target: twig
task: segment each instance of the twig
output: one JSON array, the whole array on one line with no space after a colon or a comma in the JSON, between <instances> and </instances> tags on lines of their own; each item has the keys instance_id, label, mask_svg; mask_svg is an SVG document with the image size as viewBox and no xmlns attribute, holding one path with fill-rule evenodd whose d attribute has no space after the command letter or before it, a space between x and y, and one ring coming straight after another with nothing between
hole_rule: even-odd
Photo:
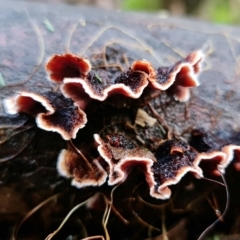
<instances>
[{"instance_id":1,"label":"twig","mask_svg":"<svg viewBox=\"0 0 240 240\"><path fill-rule=\"evenodd\" d=\"M77 205L69 212L60 225L57 230L56 230L52 233L48 235L45 239L46 240L51 240L52 238L53 237L59 232L69 218L72 214L73 213L79 208L87 203L87 202L90 198L81 203Z\"/></svg>"},{"instance_id":2,"label":"twig","mask_svg":"<svg viewBox=\"0 0 240 240\"><path fill-rule=\"evenodd\" d=\"M72 141L72 139L70 139L70 142L69 140L71 146L76 152L76 153L80 155L86 163L91 170L93 171L93 167L92 166L89 162L88 160L83 154L80 149L77 148Z\"/></svg>"},{"instance_id":3,"label":"twig","mask_svg":"<svg viewBox=\"0 0 240 240\"><path fill-rule=\"evenodd\" d=\"M44 57L45 53L45 48L44 39L38 26L32 19L30 16L29 12L27 10L27 14L29 18L30 23L35 32L37 36L38 41L40 50L40 56L37 65L28 78L21 82L13 84L8 84L1 88L13 87L14 86L18 86L24 84L30 80L33 77L40 67L42 62L43 62Z\"/></svg>"},{"instance_id":4,"label":"twig","mask_svg":"<svg viewBox=\"0 0 240 240\"><path fill-rule=\"evenodd\" d=\"M225 187L225 184L222 183L218 181L204 177L202 178L208 181L210 181L216 183Z\"/></svg>"},{"instance_id":5,"label":"twig","mask_svg":"<svg viewBox=\"0 0 240 240\"><path fill-rule=\"evenodd\" d=\"M18 225L15 230L14 233L14 239L17 239L17 235L20 228L23 223L37 211L45 205L51 201L54 200L62 194L59 194L61 193L57 194L47 199L41 203L39 204L29 212L28 212Z\"/></svg>"},{"instance_id":6,"label":"twig","mask_svg":"<svg viewBox=\"0 0 240 240\"><path fill-rule=\"evenodd\" d=\"M224 211L220 217L208 227L206 228L198 238L197 240L203 240L209 232L211 230L212 230L215 225L220 221L222 221L222 220L225 216L229 207L229 201L230 195L229 197L229 192L228 188L227 183L223 174L219 171L221 174L222 179L225 185L226 193L226 203Z\"/></svg>"},{"instance_id":7,"label":"twig","mask_svg":"<svg viewBox=\"0 0 240 240\"><path fill-rule=\"evenodd\" d=\"M115 29L116 29L133 39L137 41L140 45L154 57L158 62L159 63L163 65L163 62L152 48L151 46L150 46L146 43L136 37L132 34L127 31L127 30L117 27L109 25L107 25L98 31L96 35L94 36L92 40L90 40L86 47L80 52L80 55L83 56L83 55L97 40L103 33L112 28Z\"/></svg>"}]
</instances>

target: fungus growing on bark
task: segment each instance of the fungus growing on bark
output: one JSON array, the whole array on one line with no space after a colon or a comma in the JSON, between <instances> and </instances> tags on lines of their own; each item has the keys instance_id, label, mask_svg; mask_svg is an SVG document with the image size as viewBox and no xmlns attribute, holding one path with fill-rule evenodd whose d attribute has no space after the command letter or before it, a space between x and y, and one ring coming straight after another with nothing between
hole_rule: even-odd
<instances>
[{"instance_id":1,"label":"fungus growing on bark","mask_svg":"<svg viewBox=\"0 0 240 240\"><path fill-rule=\"evenodd\" d=\"M177 140L167 140L161 144L154 155L149 150L138 147L130 140L121 135L117 135L107 136L107 140L100 139L100 135L94 134L95 139L98 144L98 150L101 156L109 165L109 177L108 184L113 185L125 181L129 173L134 166L139 166L144 173L150 189L150 196L160 199L166 199L170 197L171 193L169 186L172 185L177 184L184 175L189 172L193 173L196 177L200 178L203 176L202 171L198 166L197 156L198 152L192 148L185 142Z\"/></svg>"},{"instance_id":2,"label":"fungus growing on bark","mask_svg":"<svg viewBox=\"0 0 240 240\"><path fill-rule=\"evenodd\" d=\"M193 173L198 178L202 177L202 172L196 163L197 151L192 148L185 142L178 140L167 140L160 145L157 150L155 154L157 161L152 164L151 171L153 172L152 176L154 177L148 179L148 183L150 187L150 192L151 196L161 199L166 199L170 197L171 193L169 186L172 185L177 184L184 175L189 172Z\"/></svg>"},{"instance_id":3,"label":"fungus growing on bark","mask_svg":"<svg viewBox=\"0 0 240 240\"><path fill-rule=\"evenodd\" d=\"M71 181L72 186L79 188L90 186L99 186L105 183L107 177L107 173L101 165L98 159L94 159L91 163L87 161L73 151L63 149L60 153L58 157L57 165L57 169L60 175L68 178L72 178L72 183Z\"/></svg>"},{"instance_id":4,"label":"fungus growing on bark","mask_svg":"<svg viewBox=\"0 0 240 240\"><path fill-rule=\"evenodd\" d=\"M62 55L55 55L51 57L48 61L46 65L46 69L49 73L50 80L51 80L57 83L61 83L62 82L64 78L82 78L86 76L90 71L91 69L91 65L89 61L88 60L69 53Z\"/></svg>"},{"instance_id":5,"label":"fungus growing on bark","mask_svg":"<svg viewBox=\"0 0 240 240\"><path fill-rule=\"evenodd\" d=\"M238 146L234 145L229 145L225 146L222 148L218 145L208 133L202 129L196 129L192 131L190 142L190 145L196 149L199 153L196 159L196 163L200 166L204 173L207 174L219 176L224 173L226 168L232 160L234 157L234 150L239 151L240 149Z\"/></svg>"},{"instance_id":6,"label":"fungus growing on bark","mask_svg":"<svg viewBox=\"0 0 240 240\"><path fill-rule=\"evenodd\" d=\"M175 99L183 102L187 101L190 97L190 93L189 88L198 86L199 84L197 77L199 77L196 75L200 72L203 59L203 55L202 51L195 51L190 54L185 58L178 62L172 66L164 67L166 66L160 67L155 71L149 62L145 61L137 61L133 63L132 68L133 70L137 70L145 72L148 76L151 86L156 89L162 90L166 90L171 87Z\"/></svg>"},{"instance_id":7,"label":"fungus growing on bark","mask_svg":"<svg viewBox=\"0 0 240 240\"><path fill-rule=\"evenodd\" d=\"M104 101L108 96L115 94L121 94L133 98L139 98L141 95L144 89L148 84L147 76L144 72L136 71L132 71L131 69L116 76L115 74L108 73L106 69L101 69L96 71L92 71L84 78L68 78L64 80L64 84L61 88L64 95L74 98L70 92L74 91L72 89L77 87L79 92L78 98L79 99L75 98L78 102L82 97L82 93L84 97L84 92L88 94L91 99L95 99L100 101Z\"/></svg>"},{"instance_id":8,"label":"fungus growing on bark","mask_svg":"<svg viewBox=\"0 0 240 240\"><path fill-rule=\"evenodd\" d=\"M14 114L20 112L24 112L32 115L36 117L36 122L38 127L45 130L50 131L57 132L61 135L63 139L68 140L75 137L79 129L84 127L87 121L86 114L70 99L65 99L61 94L52 92L47 92L40 94L35 93L31 92L20 92L19 94L10 98L4 100L4 105L6 112L10 114Z\"/></svg>"},{"instance_id":9,"label":"fungus growing on bark","mask_svg":"<svg viewBox=\"0 0 240 240\"><path fill-rule=\"evenodd\" d=\"M99 68L91 71L91 66L88 60L70 54L60 55L54 55L48 62L46 66L47 71L50 72L50 79L55 82L62 83L61 90L66 97L69 97L78 102L83 108L86 103L87 96L92 99L103 101L109 96L116 94L121 94L133 98L139 98L146 87L150 83L153 88L160 90L166 90L172 87L175 99L181 101L186 101L190 98L189 87L194 87L199 85L197 78L197 74L199 73L203 56L202 51L195 51L182 60L170 67L160 67L155 71L151 64L145 60L141 60L135 61L127 71L121 72L115 69L110 71L106 68Z\"/></svg>"},{"instance_id":10,"label":"fungus growing on bark","mask_svg":"<svg viewBox=\"0 0 240 240\"><path fill-rule=\"evenodd\" d=\"M225 169L226 169L233 159L234 159L234 164L233 162L234 168L238 171L240 171L240 146L235 145L231 144L230 145L224 146L222 149L223 152L226 153L226 158L224 162L220 164L219 168L223 170L223 173Z\"/></svg>"},{"instance_id":11,"label":"fungus growing on bark","mask_svg":"<svg viewBox=\"0 0 240 240\"><path fill-rule=\"evenodd\" d=\"M133 142L122 135L116 135L108 136L106 140L101 139L99 135L95 133L94 138L98 145L98 150L102 158L108 163L109 167L109 177L108 184L113 185L125 181L128 175L134 166L139 166L144 172L146 176L151 174L150 169L154 161L156 161L155 157L149 150L136 146Z\"/></svg>"}]
</instances>

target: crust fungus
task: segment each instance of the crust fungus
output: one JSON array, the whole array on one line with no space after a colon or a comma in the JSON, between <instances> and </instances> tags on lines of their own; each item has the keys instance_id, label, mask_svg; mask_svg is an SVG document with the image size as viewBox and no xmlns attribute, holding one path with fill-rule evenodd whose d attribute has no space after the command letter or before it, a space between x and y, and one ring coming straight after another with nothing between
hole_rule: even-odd
<instances>
[{"instance_id":1,"label":"crust fungus","mask_svg":"<svg viewBox=\"0 0 240 240\"><path fill-rule=\"evenodd\" d=\"M38 127L45 130L50 131L57 132L61 135L64 140L68 140L75 137L79 129L84 127L87 121L86 114L70 99L65 99L61 94L52 92L47 92L40 94L35 93L31 92L20 92L19 94L13 97L4 100L4 105L7 113L14 114L20 112L24 112L36 116L36 122Z\"/></svg>"},{"instance_id":2,"label":"crust fungus","mask_svg":"<svg viewBox=\"0 0 240 240\"><path fill-rule=\"evenodd\" d=\"M133 142L122 135L117 135L107 136L107 140L105 141L97 134L94 135L95 140L99 146L98 145L98 150L102 158L108 163L109 167L109 177L108 184L113 185L125 181L128 175L134 166L138 166L142 168L146 175L151 174L149 171L154 161L156 161L155 157L149 150L136 146Z\"/></svg>"},{"instance_id":3,"label":"crust fungus","mask_svg":"<svg viewBox=\"0 0 240 240\"><path fill-rule=\"evenodd\" d=\"M68 178L72 178L72 183L71 181L72 186L79 188L90 186L99 186L105 183L107 177L107 173L106 172L100 163L98 159L94 159L91 163L86 161L80 156L74 152L72 151L63 149L60 153L58 157L57 165L57 169L60 175Z\"/></svg>"},{"instance_id":4,"label":"crust fungus","mask_svg":"<svg viewBox=\"0 0 240 240\"><path fill-rule=\"evenodd\" d=\"M177 184L180 180L187 172L191 172L198 178L202 177L202 172L200 168L196 164L197 151L192 148L185 142L178 140L167 140L160 145L157 150L155 154L157 161L153 163L153 165L151 168L153 178L148 179L148 183L150 187L150 192L151 196L161 199L166 199L170 197L171 193L169 186L172 185Z\"/></svg>"},{"instance_id":5,"label":"crust fungus","mask_svg":"<svg viewBox=\"0 0 240 240\"><path fill-rule=\"evenodd\" d=\"M151 64L145 60L140 60L133 62L130 68L124 72L114 69L110 71L108 68L99 68L91 71L91 65L88 60L69 54L53 56L48 62L46 66L47 71L50 72L50 79L55 82L62 83L61 90L65 97L68 97L79 103L83 108L86 106L87 98L103 101L109 96L116 94L121 94L131 98L139 98L146 87L148 86L149 82L152 87L159 90L166 90L171 87L173 90L175 99L181 101L187 101L190 96L189 88L198 86L197 74L199 73L201 67L201 63L203 59L203 55L201 51L195 51L182 60L170 67L160 67L155 71Z\"/></svg>"},{"instance_id":6,"label":"crust fungus","mask_svg":"<svg viewBox=\"0 0 240 240\"><path fill-rule=\"evenodd\" d=\"M236 163L234 163L235 168L238 170L239 162L239 157L240 147L232 144L233 145L227 145L223 147L218 146L211 136L208 134L202 129L196 129L192 131L192 133L190 143L190 145L196 149L199 153L196 160L196 161L199 166L201 164L200 168L201 167L204 173L210 173L208 174L219 176L220 174L224 174L225 170L230 163L234 158L234 154L236 151L235 158L237 159Z\"/></svg>"},{"instance_id":7,"label":"crust fungus","mask_svg":"<svg viewBox=\"0 0 240 240\"><path fill-rule=\"evenodd\" d=\"M107 136L107 140L101 139L99 135L95 133L94 138L98 144L98 150L101 157L109 164L109 177L108 184L113 185L125 181L129 173L134 166L139 166L144 173L150 189L150 196L160 199L166 199L170 197L171 193L169 186L172 185L177 184L184 175L188 172L192 172L198 178L202 177L202 171L196 163L197 151L192 148L185 142L177 140L167 140L161 144L154 155L149 150L138 147L130 140L121 135L117 135Z\"/></svg>"},{"instance_id":8,"label":"crust fungus","mask_svg":"<svg viewBox=\"0 0 240 240\"><path fill-rule=\"evenodd\" d=\"M146 61L137 61L133 63L132 68L136 70L142 71L148 74L150 85L154 88L160 90L166 90L171 87L176 100L184 102L189 100L190 94L189 88L198 86L199 84L197 76L201 69L201 65L203 60L203 55L202 51L195 51L187 56L187 57L176 63L172 66L164 67L166 66L160 67L155 71L151 65L151 64Z\"/></svg>"},{"instance_id":9,"label":"crust fungus","mask_svg":"<svg viewBox=\"0 0 240 240\"><path fill-rule=\"evenodd\" d=\"M238 171L240 171L240 146L235 145L231 144L230 145L224 146L222 149L222 151L226 154L226 158L224 162L221 164L220 164L219 168L225 170L229 164L230 164L233 159L235 160L233 164L234 164L235 169Z\"/></svg>"},{"instance_id":10,"label":"crust fungus","mask_svg":"<svg viewBox=\"0 0 240 240\"><path fill-rule=\"evenodd\" d=\"M57 83L61 83L62 82L64 78L80 78L84 77L89 73L91 69L91 65L89 61L88 60L69 53L68 53L64 55L55 55L51 57L48 61L46 65L46 69L49 73L50 76L49 76L51 80Z\"/></svg>"},{"instance_id":11,"label":"crust fungus","mask_svg":"<svg viewBox=\"0 0 240 240\"><path fill-rule=\"evenodd\" d=\"M62 92L67 96L73 98L72 93L72 89L77 87L79 92L78 98L76 97L74 98L78 101L81 100L86 92L91 99L95 99L100 101L104 101L108 96L115 94L121 94L133 98L139 98L141 95L144 89L148 84L147 76L144 72L136 71L132 71L131 69L116 76L115 74L108 73L106 69L101 69L97 71L92 71L84 78L68 78L64 80L64 84L62 87Z\"/></svg>"},{"instance_id":12,"label":"crust fungus","mask_svg":"<svg viewBox=\"0 0 240 240\"><path fill-rule=\"evenodd\" d=\"M4 101L5 107L8 113L13 114L19 112L24 112L35 116L38 127L46 130L58 132L66 141L75 138L79 129L84 127L87 121L86 115L83 111L91 99L102 101L115 94L120 94L135 99L141 97L144 90L148 85L157 90L169 90L173 92L175 99L186 102L190 96L189 88L199 86L198 77L203 59L203 52L195 51L180 61L169 67L159 67L156 71L148 61L144 60L135 61L128 70L122 72L114 67L111 71L106 67L99 67L92 70L90 62L86 59L70 54L52 56L46 65L51 80L61 84L60 89L63 94L48 92L40 94L29 92L21 92L17 95ZM146 180L149 186L151 196L160 199L168 199L171 194L170 185L177 184L186 173L191 172L198 178L203 177L203 172L215 175L221 174L232 160L235 152L240 152L240 147L233 145L228 145L222 148L215 143L212 138L201 129L192 131L190 143L175 139L163 141L154 154L149 150L138 146L132 141L122 135L107 135L107 139L103 139L97 134L93 135L98 146L99 158L89 162L72 150L62 150L58 158L57 169L61 175L72 179L72 185L79 188L87 186L101 186L108 178L108 184L113 185L125 181L133 167L137 166L144 172ZM153 126L157 121L140 109L137 113L137 119L135 123L143 127ZM108 174L104 169L101 161L108 164ZM238 158L235 168L239 168L240 162Z\"/></svg>"}]
</instances>

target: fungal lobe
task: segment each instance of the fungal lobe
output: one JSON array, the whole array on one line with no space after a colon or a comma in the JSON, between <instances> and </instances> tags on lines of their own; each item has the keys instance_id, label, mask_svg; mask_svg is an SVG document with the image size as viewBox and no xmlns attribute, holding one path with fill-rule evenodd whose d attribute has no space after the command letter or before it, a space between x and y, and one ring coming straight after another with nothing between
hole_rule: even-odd
<instances>
[{"instance_id":1,"label":"fungal lobe","mask_svg":"<svg viewBox=\"0 0 240 240\"><path fill-rule=\"evenodd\" d=\"M198 153L193 149L185 142L179 140L173 139L175 140L168 140L162 143L158 148L155 154L157 161L153 163L153 165L151 168L152 173L152 178L147 179L150 189L150 196L160 199L167 199L171 196L171 191L168 186L172 185L177 184L186 173L190 172L197 176L201 178L202 174L201 170L194 162Z\"/></svg>"},{"instance_id":2,"label":"fungal lobe","mask_svg":"<svg viewBox=\"0 0 240 240\"><path fill-rule=\"evenodd\" d=\"M100 155L109 165L109 179L108 183L111 185L116 184L125 180L130 172L134 166L138 166L144 170L142 171L147 171L156 159L150 151L146 149L139 147L129 139L122 135L115 135L107 136L108 139L102 140L99 135L95 134L94 136L97 143L99 145L98 148Z\"/></svg>"},{"instance_id":3,"label":"fungal lobe","mask_svg":"<svg viewBox=\"0 0 240 240\"><path fill-rule=\"evenodd\" d=\"M103 168L98 160L99 159L95 159L91 162L86 162L86 158L85 161L81 156L74 152L70 150L67 150L63 149L60 153L58 159L57 168L60 175L68 178L72 178L72 185L77 187L78 188L89 186L99 186L103 184L106 180L107 176L107 174Z\"/></svg>"},{"instance_id":4,"label":"fungal lobe","mask_svg":"<svg viewBox=\"0 0 240 240\"><path fill-rule=\"evenodd\" d=\"M77 132L80 128L84 127L87 121L85 113L70 99L66 99L59 93L49 91L41 94L36 93L32 92L20 92L19 95L4 100L4 105L7 112L11 114L23 112L36 116L36 122L39 128L49 131L57 132L66 140L76 137Z\"/></svg>"},{"instance_id":5,"label":"fungal lobe","mask_svg":"<svg viewBox=\"0 0 240 240\"><path fill-rule=\"evenodd\" d=\"M202 169L204 173L212 175L219 176L224 173L228 165L233 161L235 162L233 164L236 170L238 170L240 160L240 148L238 145L226 143L222 144L220 140L212 136L203 129L194 129L191 134L190 145L196 149L199 153L196 160Z\"/></svg>"},{"instance_id":6,"label":"fungal lobe","mask_svg":"<svg viewBox=\"0 0 240 240\"><path fill-rule=\"evenodd\" d=\"M69 53L62 55L55 55L49 59L46 65L46 69L50 74L50 79L55 82L57 83L61 83L62 82L64 78L81 78L88 74L91 69L91 65L89 61L88 60Z\"/></svg>"},{"instance_id":7,"label":"fungal lobe","mask_svg":"<svg viewBox=\"0 0 240 240\"><path fill-rule=\"evenodd\" d=\"M168 140L166 141L160 145L155 154L156 160L158 161L153 164L152 168L154 175L155 181L160 183L161 184L168 180L171 180L176 178L178 174L181 174L181 171L185 171L183 170L186 166L187 167L193 168L193 162L197 156L197 152L194 150L185 142L177 140Z\"/></svg>"},{"instance_id":8,"label":"fungal lobe","mask_svg":"<svg viewBox=\"0 0 240 240\"><path fill-rule=\"evenodd\" d=\"M105 69L99 69L90 71L86 77L77 79L70 78L64 79L64 84L62 88L66 95L72 98L70 91L74 87L78 87L83 93L82 89L83 91L88 94L89 98L98 100L103 101L109 96L116 94L121 94L130 97L134 98L138 98L142 93L143 89L147 86L148 83L146 73L138 71L134 71L130 69L124 72L114 71L109 71ZM80 93L77 100L80 100L82 94Z\"/></svg>"},{"instance_id":9,"label":"fungal lobe","mask_svg":"<svg viewBox=\"0 0 240 240\"><path fill-rule=\"evenodd\" d=\"M121 94L133 98L139 98L146 87L148 86L149 82L152 87L159 90L166 90L171 87L175 89L174 94L175 99L181 101L187 101L190 96L189 87L193 87L198 86L197 75L200 71L203 55L201 51L195 51L187 56L186 58L169 67L160 67L155 71L151 64L145 60L140 60L133 62L130 68L124 71L120 71L117 67L97 67L93 70L91 70L91 65L88 60L79 57L71 54L59 55L54 55L48 62L46 66L47 71L50 73L50 79L55 82L62 83L61 89L64 95L71 98L75 101L81 102L83 98L86 99L86 94L92 99L103 101L109 96L116 94ZM73 88L79 88L78 98L75 93L72 96Z\"/></svg>"}]
</instances>

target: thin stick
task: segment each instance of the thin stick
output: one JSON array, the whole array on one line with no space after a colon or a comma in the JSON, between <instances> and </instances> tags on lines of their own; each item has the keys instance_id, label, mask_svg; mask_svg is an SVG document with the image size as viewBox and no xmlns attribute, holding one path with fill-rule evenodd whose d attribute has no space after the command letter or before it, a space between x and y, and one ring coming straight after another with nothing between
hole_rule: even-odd
<instances>
[{"instance_id":1,"label":"thin stick","mask_svg":"<svg viewBox=\"0 0 240 240\"><path fill-rule=\"evenodd\" d=\"M110 214L112 208L113 198L113 194L116 189L116 188L121 184L117 185L111 190L110 199L110 203L105 196L106 195L103 195L106 203L106 207L103 217L102 222L106 237L106 240L110 240L110 238L107 228L107 224Z\"/></svg>"},{"instance_id":2,"label":"thin stick","mask_svg":"<svg viewBox=\"0 0 240 240\"><path fill-rule=\"evenodd\" d=\"M33 77L40 67L42 62L43 62L44 57L45 53L45 48L44 39L38 26L32 19L30 16L29 12L27 10L27 14L31 25L37 36L37 39L39 44L40 52L40 56L37 65L32 72L28 77L28 78L21 82L13 84L8 84L1 88L13 87L14 86L18 86L23 84L27 82Z\"/></svg>"},{"instance_id":3,"label":"thin stick","mask_svg":"<svg viewBox=\"0 0 240 240\"><path fill-rule=\"evenodd\" d=\"M169 44L171 43L169 43L165 40L161 40L161 41L164 45L175 53L182 57L183 58L185 58L187 54L178 48L174 48Z\"/></svg>"},{"instance_id":4,"label":"thin stick","mask_svg":"<svg viewBox=\"0 0 240 240\"><path fill-rule=\"evenodd\" d=\"M103 195L105 200L106 206L103 216L102 221L103 228L105 233L106 240L110 240L110 238L107 228L105 224L106 217L108 212L109 206L108 202L105 196L106 195Z\"/></svg>"},{"instance_id":5,"label":"thin stick","mask_svg":"<svg viewBox=\"0 0 240 240\"><path fill-rule=\"evenodd\" d=\"M93 172L94 169L93 168L86 157L84 156L80 149L77 148L72 141L72 139L69 140L71 141L69 141L74 150L80 155L89 167Z\"/></svg>"},{"instance_id":6,"label":"thin stick","mask_svg":"<svg viewBox=\"0 0 240 240\"><path fill-rule=\"evenodd\" d=\"M46 240L51 240L53 236L55 236L61 229L72 214L73 213L79 208L87 203L87 202L90 198L81 203L77 205L69 212L60 225L57 230L56 230L52 233L48 235L45 239Z\"/></svg>"},{"instance_id":7,"label":"thin stick","mask_svg":"<svg viewBox=\"0 0 240 240\"><path fill-rule=\"evenodd\" d=\"M130 66L130 64L126 53L124 53L123 56L123 58L128 69Z\"/></svg>"},{"instance_id":8,"label":"thin stick","mask_svg":"<svg viewBox=\"0 0 240 240\"><path fill-rule=\"evenodd\" d=\"M139 196L138 197L137 196L138 200L147 206L149 206L149 207L161 210L169 205L169 204L171 200L169 200L169 201L165 203L160 205L152 204L148 202L147 202Z\"/></svg>"},{"instance_id":9,"label":"thin stick","mask_svg":"<svg viewBox=\"0 0 240 240\"><path fill-rule=\"evenodd\" d=\"M210 181L216 183L225 187L225 184L224 184L220 182L209 178L204 177L202 178L208 181Z\"/></svg>"},{"instance_id":10,"label":"thin stick","mask_svg":"<svg viewBox=\"0 0 240 240\"><path fill-rule=\"evenodd\" d=\"M91 240L96 239L105 240L103 236L99 235L97 236L95 236L87 237L80 240Z\"/></svg>"},{"instance_id":11,"label":"thin stick","mask_svg":"<svg viewBox=\"0 0 240 240\"><path fill-rule=\"evenodd\" d=\"M114 44L125 45L125 46L137 49L141 49L145 50L144 49L141 45L141 47L136 46L135 44L131 44L127 42L120 40L116 40L108 42L104 45L103 52L104 53L106 53L106 48L111 45ZM103 59L104 57L103 61L106 63L107 63L106 56L106 54L103 54ZM126 62L125 62L126 64L128 63ZM124 54L123 57L124 59ZM130 64L129 65L130 67Z\"/></svg>"},{"instance_id":12,"label":"thin stick","mask_svg":"<svg viewBox=\"0 0 240 240\"><path fill-rule=\"evenodd\" d=\"M163 207L162 216L162 230L163 240L169 240L168 236L167 235L167 231L165 223L165 210Z\"/></svg>"},{"instance_id":13,"label":"thin stick","mask_svg":"<svg viewBox=\"0 0 240 240\"><path fill-rule=\"evenodd\" d=\"M225 216L229 207L229 201L230 195L229 197L229 192L228 188L227 183L223 174L220 171L222 179L225 185L226 193L226 203L224 211L220 217L208 227L206 228L198 238L197 240L203 240L209 232L211 230L212 230L215 225L220 221L222 221L222 220Z\"/></svg>"},{"instance_id":14,"label":"thin stick","mask_svg":"<svg viewBox=\"0 0 240 240\"><path fill-rule=\"evenodd\" d=\"M115 207L112 203L108 202L110 204L113 211L123 222L125 224L129 224L129 221L125 219Z\"/></svg>"},{"instance_id":15,"label":"thin stick","mask_svg":"<svg viewBox=\"0 0 240 240\"><path fill-rule=\"evenodd\" d=\"M23 223L37 211L45 205L51 201L54 200L62 194L57 194L47 199L41 203L39 204L26 214L24 218L21 221L16 228L14 232L14 239L17 239L17 235L20 228Z\"/></svg>"},{"instance_id":16,"label":"thin stick","mask_svg":"<svg viewBox=\"0 0 240 240\"><path fill-rule=\"evenodd\" d=\"M69 34L67 39L66 50L67 53L70 52L70 47L71 41L73 34L74 33L76 29L79 24L79 21L73 25L72 26L70 29Z\"/></svg>"},{"instance_id":17,"label":"thin stick","mask_svg":"<svg viewBox=\"0 0 240 240\"><path fill-rule=\"evenodd\" d=\"M157 120L161 126L163 126L167 133L167 139L172 139L172 130L167 124L165 121L157 112L151 105L149 102L148 104L147 104L152 113Z\"/></svg>"},{"instance_id":18,"label":"thin stick","mask_svg":"<svg viewBox=\"0 0 240 240\"><path fill-rule=\"evenodd\" d=\"M125 34L131 38L135 40L147 51L162 65L163 65L163 62L152 48L147 44L133 35L134 34L129 33L128 31L121 28L109 25L107 25L98 31L96 35L94 36L92 40L90 40L86 47L80 52L81 57L97 40L103 33L112 28L115 29L116 29Z\"/></svg>"},{"instance_id":19,"label":"thin stick","mask_svg":"<svg viewBox=\"0 0 240 240\"><path fill-rule=\"evenodd\" d=\"M29 144L33 139L33 137L19 150L17 150L19 151L15 153L6 157L0 158L0 163L8 161L14 158L26 149Z\"/></svg>"},{"instance_id":20,"label":"thin stick","mask_svg":"<svg viewBox=\"0 0 240 240\"><path fill-rule=\"evenodd\" d=\"M92 69L105 68L116 67L120 69L120 71L124 72L122 71L124 71L123 67L119 64L107 64L105 65L106 64L95 67L92 67Z\"/></svg>"},{"instance_id":21,"label":"thin stick","mask_svg":"<svg viewBox=\"0 0 240 240\"><path fill-rule=\"evenodd\" d=\"M153 229L160 232L162 231L160 229L155 227L151 225L146 222L140 217L139 216L132 208L131 210L133 214L137 219L140 223L147 227L151 229Z\"/></svg>"},{"instance_id":22,"label":"thin stick","mask_svg":"<svg viewBox=\"0 0 240 240\"><path fill-rule=\"evenodd\" d=\"M111 190L110 199L110 204L108 212L106 216L105 222L104 223L106 227L107 223L107 222L109 218L112 204L113 204L113 194L114 192L120 184L118 185L117 185Z\"/></svg>"}]
</instances>

